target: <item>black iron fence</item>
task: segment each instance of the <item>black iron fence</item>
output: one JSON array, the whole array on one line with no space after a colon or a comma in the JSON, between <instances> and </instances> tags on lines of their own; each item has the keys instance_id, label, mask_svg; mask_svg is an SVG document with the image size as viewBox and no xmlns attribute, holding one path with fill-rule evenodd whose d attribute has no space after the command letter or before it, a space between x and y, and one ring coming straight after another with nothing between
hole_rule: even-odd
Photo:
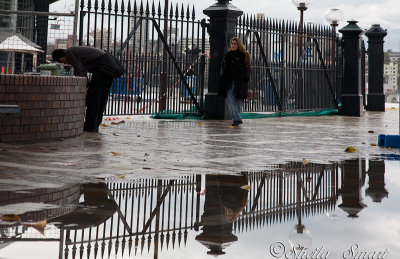
<instances>
[{"instance_id":1,"label":"black iron fence","mask_svg":"<svg viewBox=\"0 0 400 259\"><path fill-rule=\"evenodd\" d=\"M237 35L241 38L252 57L253 65L250 87L250 98L245 102L244 111L282 111L313 110L337 108L336 93L336 33L329 27L320 25L310 24L301 27L295 22L267 19L260 17L245 15L240 17L237 29Z\"/></svg>"},{"instance_id":2,"label":"black iron fence","mask_svg":"<svg viewBox=\"0 0 400 259\"><path fill-rule=\"evenodd\" d=\"M166 113L201 113L203 109L204 82L207 82L207 63L209 50L204 21L196 21L194 7L174 5L161 7L160 4L132 1L122 1L120 5L109 0L93 1L80 0L80 23L79 44L102 48L119 57L125 67L125 76L114 81L110 94L110 101L106 111L107 115ZM251 79L250 95L244 106L244 111L286 111L313 110L337 108L336 91L336 34L330 27L312 24L301 27L295 22L273 20L244 15L238 19L237 34L243 40L253 59L253 67Z\"/></svg>"},{"instance_id":3,"label":"black iron fence","mask_svg":"<svg viewBox=\"0 0 400 259\"><path fill-rule=\"evenodd\" d=\"M205 29L200 21L196 21L194 7L173 5L161 8L160 4L131 1L122 1L120 5L109 0L95 1L80 1L80 22L79 45L88 45L109 51L120 59L125 68L124 76L114 81L110 94L110 100L106 111L107 115L166 113L198 113L202 112L204 81L204 74L206 63L206 48Z\"/></svg>"}]
</instances>

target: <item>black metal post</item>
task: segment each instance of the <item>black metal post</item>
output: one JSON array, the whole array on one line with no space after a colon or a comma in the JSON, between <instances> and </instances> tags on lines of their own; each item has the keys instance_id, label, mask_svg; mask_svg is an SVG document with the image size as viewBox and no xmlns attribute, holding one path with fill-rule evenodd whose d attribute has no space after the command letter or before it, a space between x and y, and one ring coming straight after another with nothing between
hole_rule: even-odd
<instances>
[{"instance_id":1,"label":"black metal post","mask_svg":"<svg viewBox=\"0 0 400 259\"><path fill-rule=\"evenodd\" d=\"M379 24L374 24L365 34L368 38L368 57L369 61L368 68L369 75L368 80L367 109L369 111L385 111L385 98L383 85L384 63L384 52L383 48L384 42L384 37L388 34L385 30L381 28Z\"/></svg>"},{"instance_id":2,"label":"black metal post","mask_svg":"<svg viewBox=\"0 0 400 259\"><path fill-rule=\"evenodd\" d=\"M49 17L46 15L39 15L37 16L36 17L36 44L40 46L42 48L43 52L44 53L39 53L37 59L37 65L44 64L46 63L47 42L48 34L48 21ZM34 3L35 7L35 11L48 12L49 12L49 9L50 1L41 1L35 0Z\"/></svg>"},{"instance_id":3,"label":"black metal post","mask_svg":"<svg viewBox=\"0 0 400 259\"><path fill-rule=\"evenodd\" d=\"M361 84L360 75L361 71L360 52L360 36L363 30L357 25L357 21L348 21L349 24L340 30L339 30L343 35L342 39L343 41L344 69L344 82L342 92L342 105L339 111L340 115L355 116L363 116L363 104L361 92Z\"/></svg>"},{"instance_id":4,"label":"black metal post","mask_svg":"<svg viewBox=\"0 0 400 259\"><path fill-rule=\"evenodd\" d=\"M236 35L235 31L239 16L240 16L244 13L236 7L229 3L230 0L217 0L219 2L202 11L203 13L210 17L210 24L208 28L208 32L210 36L210 51L211 55L209 67L208 92L205 97L205 111L207 119L228 119L229 114L225 108L225 98L218 96L218 91L219 87L218 85L222 61L224 54L228 51L230 39Z\"/></svg>"}]
</instances>

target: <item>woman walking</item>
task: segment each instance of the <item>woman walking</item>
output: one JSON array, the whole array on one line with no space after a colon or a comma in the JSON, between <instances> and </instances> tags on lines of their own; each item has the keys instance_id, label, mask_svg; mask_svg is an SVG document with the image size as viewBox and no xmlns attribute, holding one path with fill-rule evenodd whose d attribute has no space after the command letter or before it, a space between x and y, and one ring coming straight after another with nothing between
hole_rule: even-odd
<instances>
[{"instance_id":1,"label":"woman walking","mask_svg":"<svg viewBox=\"0 0 400 259\"><path fill-rule=\"evenodd\" d=\"M219 95L227 98L228 103L232 116L232 126L238 126L243 123L242 119L240 115L243 99L248 98L248 83L250 78L251 62L251 57L250 55L239 38L236 37L231 39L229 51L225 54L222 65L219 86Z\"/></svg>"}]
</instances>

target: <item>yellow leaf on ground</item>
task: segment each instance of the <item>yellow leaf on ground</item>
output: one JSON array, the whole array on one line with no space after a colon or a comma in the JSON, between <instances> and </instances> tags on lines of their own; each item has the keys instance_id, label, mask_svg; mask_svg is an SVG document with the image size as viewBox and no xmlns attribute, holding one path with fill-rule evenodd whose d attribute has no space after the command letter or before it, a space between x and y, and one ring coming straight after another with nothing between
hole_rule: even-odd
<instances>
[{"instance_id":1,"label":"yellow leaf on ground","mask_svg":"<svg viewBox=\"0 0 400 259\"><path fill-rule=\"evenodd\" d=\"M114 156L117 156L122 155L120 153L116 152L111 152Z\"/></svg>"},{"instance_id":2,"label":"yellow leaf on ground","mask_svg":"<svg viewBox=\"0 0 400 259\"><path fill-rule=\"evenodd\" d=\"M310 161L304 158L302 160L303 165L307 165L309 162Z\"/></svg>"},{"instance_id":3,"label":"yellow leaf on ground","mask_svg":"<svg viewBox=\"0 0 400 259\"><path fill-rule=\"evenodd\" d=\"M244 185L240 187L241 189L248 190L251 188L249 185Z\"/></svg>"},{"instance_id":4,"label":"yellow leaf on ground","mask_svg":"<svg viewBox=\"0 0 400 259\"><path fill-rule=\"evenodd\" d=\"M19 220L19 216L14 214L6 214L1 216L1 220L11 222L17 222Z\"/></svg>"},{"instance_id":5,"label":"yellow leaf on ground","mask_svg":"<svg viewBox=\"0 0 400 259\"><path fill-rule=\"evenodd\" d=\"M371 142L370 146L378 146L376 144L372 143Z\"/></svg>"},{"instance_id":6,"label":"yellow leaf on ground","mask_svg":"<svg viewBox=\"0 0 400 259\"><path fill-rule=\"evenodd\" d=\"M347 147L345 150L345 152L352 153L358 151L353 147Z\"/></svg>"},{"instance_id":7,"label":"yellow leaf on ground","mask_svg":"<svg viewBox=\"0 0 400 259\"><path fill-rule=\"evenodd\" d=\"M126 119L130 119L130 117L126 117Z\"/></svg>"},{"instance_id":8,"label":"yellow leaf on ground","mask_svg":"<svg viewBox=\"0 0 400 259\"><path fill-rule=\"evenodd\" d=\"M125 179L126 175L125 174L124 174L117 175L118 178Z\"/></svg>"},{"instance_id":9,"label":"yellow leaf on ground","mask_svg":"<svg viewBox=\"0 0 400 259\"><path fill-rule=\"evenodd\" d=\"M101 124L102 127L108 127L108 125L106 124Z\"/></svg>"},{"instance_id":10,"label":"yellow leaf on ground","mask_svg":"<svg viewBox=\"0 0 400 259\"><path fill-rule=\"evenodd\" d=\"M230 128L234 129L236 127L232 126L228 126L228 128Z\"/></svg>"},{"instance_id":11,"label":"yellow leaf on ground","mask_svg":"<svg viewBox=\"0 0 400 259\"><path fill-rule=\"evenodd\" d=\"M200 126L203 126L204 124L205 123L200 123Z\"/></svg>"}]
</instances>

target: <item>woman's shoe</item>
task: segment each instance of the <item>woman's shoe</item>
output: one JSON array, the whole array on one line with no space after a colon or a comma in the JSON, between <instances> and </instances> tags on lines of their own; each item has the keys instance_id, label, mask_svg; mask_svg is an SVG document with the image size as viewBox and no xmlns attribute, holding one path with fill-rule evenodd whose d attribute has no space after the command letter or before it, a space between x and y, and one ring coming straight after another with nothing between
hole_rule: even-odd
<instances>
[{"instance_id":1,"label":"woman's shoe","mask_svg":"<svg viewBox=\"0 0 400 259\"><path fill-rule=\"evenodd\" d=\"M244 123L241 121L233 121L232 126L236 127Z\"/></svg>"}]
</instances>

